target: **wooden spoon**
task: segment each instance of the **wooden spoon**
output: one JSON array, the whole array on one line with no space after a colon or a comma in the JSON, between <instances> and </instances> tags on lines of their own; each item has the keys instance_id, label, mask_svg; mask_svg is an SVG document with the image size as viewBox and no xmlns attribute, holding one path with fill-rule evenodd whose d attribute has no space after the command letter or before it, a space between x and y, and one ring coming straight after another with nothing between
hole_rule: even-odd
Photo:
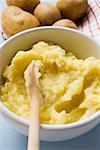
<instances>
[{"instance_id":1,"label":"wooden spoon","mask_svg":"<svg viewBox=\"0 0 100 150\"><path fill-rule=\"evenodd\" d=\"M36 76L37 71L35 67L34 68L34 63L32 62L29 66L25 72L27 75L27 90L30 101L31 115L30 123L29 127L28 142L28 150L39 150L40 148L40 114L39 116L40 110L40 99L41 99L38 86L37 85L37 74Z\"/></svg>"}]
</instances>

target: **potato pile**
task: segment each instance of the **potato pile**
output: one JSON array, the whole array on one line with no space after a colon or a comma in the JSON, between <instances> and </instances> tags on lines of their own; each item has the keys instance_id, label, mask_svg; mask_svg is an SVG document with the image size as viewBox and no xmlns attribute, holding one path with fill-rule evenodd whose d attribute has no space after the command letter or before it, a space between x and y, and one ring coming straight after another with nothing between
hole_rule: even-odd
<instances>
[{"instance_id":1,"label":"potato pile","mask_svg":"<svg viewBox=\"0 0 100 150\"><path fill-rule=\"evenodd\" d=\"M9 37L17 33L27 29L42 26L48 26L46 25L58 26L67 27L77 29L75 22L76 21L83 17L86 11L88 4L87 0L57 0L57 2L55 2L55 5L51 4L50 2L42 3L42 0L6 0L7 2L8 7L3 11L2 16L2 25L3 33L8 37Z\"/></svg>"}]
</instances>

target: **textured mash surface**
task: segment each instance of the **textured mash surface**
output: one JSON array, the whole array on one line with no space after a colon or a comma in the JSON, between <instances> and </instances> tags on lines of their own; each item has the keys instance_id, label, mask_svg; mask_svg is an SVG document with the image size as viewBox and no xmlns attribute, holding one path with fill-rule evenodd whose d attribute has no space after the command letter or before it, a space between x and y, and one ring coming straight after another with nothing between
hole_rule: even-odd
<instances>
[{"instance_id":1,"label":"textured mash surface","mask_svg":"<svg viewBox=\"0 0 100 150\"><path fill-rule=\"evenodd\" d=\"M38 70L41 75L38 81L38 85L45 101L41 105L40 115L41 123L48 124L65 124L75 122L86 118L90 116L100 109L100 61L93 57L90 57L84 60L76 58L74 54L67 52L60 47L56 45L49 44L44 42L39 42L33 46L31 50L27 51L19 51L13 58L10 65L6 67L3 75L6 80L5 84L1 88L1 97L4 104L13 112L22 117L29 119L30 117L30 101L29 101L26 88L27 74L25 71L31 62L34 60L34 66L38 68Z\"/></svg>"}]
</instances>

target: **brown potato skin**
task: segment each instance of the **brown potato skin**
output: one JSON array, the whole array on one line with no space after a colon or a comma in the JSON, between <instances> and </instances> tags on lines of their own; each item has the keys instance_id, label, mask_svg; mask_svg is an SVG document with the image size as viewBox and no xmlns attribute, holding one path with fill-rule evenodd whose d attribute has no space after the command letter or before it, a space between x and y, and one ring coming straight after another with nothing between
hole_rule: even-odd
<instances>
[{"instance_id":1,"label":"brown potato skin","mask_svg":"<svg viewBox=\"0 0 100 150\"><path fill-rule=\"evenodd\" d=\"M88 4L87 0L58 0L57 2L57 6L59 10L60 10L63 17L67 19L71 19L71 20L75 21L81 18L82 18L86 11Z\"/></svg>"},{"instance_id":2,"label":"brown potato skin","mask_svg":"<svg viewBox=\"0 0 100 150\"><path fill-rule=\"evenodd\" d=\"M11 36L17 33L27 29L39 26L40 24L37 18L31 14L27 12L22 10L21 8L14 6L10 6L8 7L3 11L2 16L2 27L4 32L7 36Z\"/></svg>"},{"instance_id":3,"label":"brown potato skin","mask_svg":"<svg viewBox=\"0 0 100 150\"><path fill-rule=\"evenodd\" d=\"M27 11L32 12L33 12L33 10L40 2L40 0L6 0L7 2L8 7L9 6L13 5L21 8Z\"/></svg>"},{"instance_id":4,"label":"brown potato skin","mask_svg":"<svg viewBox=\"0 0 100 150\"><path fill-rule=\"evenodd\" d=\"M52 5L48 4L39 4L35 9L33 13L38 19L40 21L41 25L51 25L56 21L60 19L61 19L61 15L59 9L56 7Z\"/></svg>"},{"instance_id":5,"label":"brown potato skin","mask_svg":"<svg viewBox=\"0 0 100 150\"><path fill-rule=\"evenodd\" d=\"M57 26L66 27L77 29L77 28L76 24L72 21L68 19L62 19L60 20L59 20L53 24L53 26Z\"/></svg>"}]
</instances>

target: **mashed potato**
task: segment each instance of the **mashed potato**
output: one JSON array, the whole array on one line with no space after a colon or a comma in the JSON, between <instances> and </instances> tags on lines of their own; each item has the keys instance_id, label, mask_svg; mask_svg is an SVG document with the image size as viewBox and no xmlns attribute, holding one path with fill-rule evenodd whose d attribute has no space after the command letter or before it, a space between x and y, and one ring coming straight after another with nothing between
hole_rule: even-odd
<instances>
[{"instance_id":1,"label":"mashed potato","mask_svg":"<svg viewBox=\"0 0 100 150\"><path fill-rule=\"evenodd\" d=\"M61 47L43 42L39 42L33 46L31 50L27 51L18 51L16 55L13 58L10 65L6 67L3 75L6 80L5 84L1 88L1 97L3 102L11 111L24 118L29 119L30 117L30 103L27 92L26 88L27 72L25 72L30 63L34 60L34 64L38 69L39 74L40 72L40 77L38 80L38 85L40 88L44 101L41 105L40 114L41 123L46 124L65 124L75 122L86 118L93 114L100 109L100 61L93 57L90 57L84 60L80 59L77 59L73 53L69 53L62 49Z\"/></svg>"}]
</instances>

